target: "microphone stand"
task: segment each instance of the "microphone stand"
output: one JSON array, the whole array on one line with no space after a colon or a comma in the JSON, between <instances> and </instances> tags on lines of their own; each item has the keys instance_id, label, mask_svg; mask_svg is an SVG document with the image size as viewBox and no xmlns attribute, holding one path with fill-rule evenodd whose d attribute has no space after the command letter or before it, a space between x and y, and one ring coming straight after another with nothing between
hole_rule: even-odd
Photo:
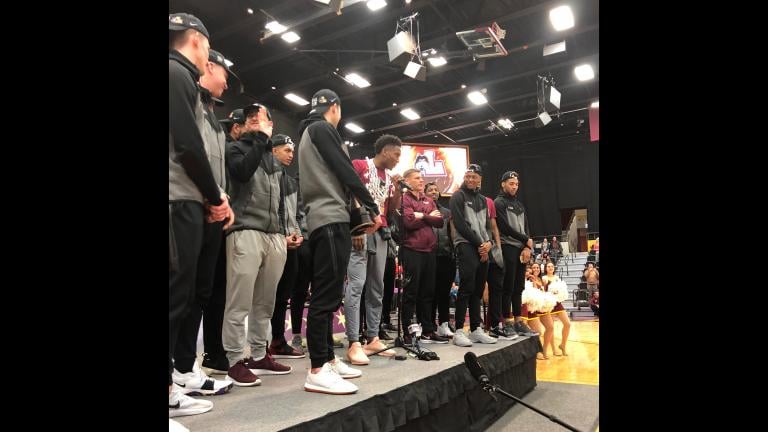
<instances>
[{"instance_id":1,"label":"microphone stand","mask_svg":"<svg viewBox=\"0 0 768 432\"><path fill-rule=\"evenodd\" d=\"M482 380L481 383L483 390L487 391L494 400L498 400L494 393L499 393L517 402L543 416L548 418L549 420L575 432L582 432L561 420L555 416L542 411L505 391L495 384Z\"/></svg>"}]
</instances>

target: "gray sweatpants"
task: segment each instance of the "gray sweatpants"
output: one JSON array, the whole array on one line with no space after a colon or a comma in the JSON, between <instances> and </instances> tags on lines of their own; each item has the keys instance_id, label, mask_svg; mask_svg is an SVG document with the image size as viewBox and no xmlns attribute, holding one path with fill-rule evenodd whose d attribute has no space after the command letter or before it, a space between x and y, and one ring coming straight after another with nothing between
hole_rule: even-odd
<instances>
[{"instance_id":1,"label":"gray sweatpants","mask_svg":"<svg viewBox=\"0 0 768 432\"><path fill-rule=\"evenodd\" d=\"M240 230L232 233L226 237L227 276L226 301L222 331L222 340L230 366L244 358L245 335L244 320L248 317L247 343L251 346L251 355L258 359L266 354L267 343L270 338L270 321L274 309L277 286L282 274L287 255L285 236L278 233L270 234L255 230Z\"/></svg>"},{"instance_id":2,"label":"gray sweatpants","mask_svg":"<svg viewBox=\"0 0 768 432\"><path fill-rule=\"evenodd\" d=\"M346 332L348 339L353 342L359 340L360 318L360 302L363 290L366 289L365 300L365 309L367 328L365 336L370 337L378 336L382 310L383 286L383 280L386 263L387 251L387 242L381 238L379 231L366 236L366 244L362 251L358 251L352 248L347 271L348 279L344 302L344 307L346 323Z\"/></svg>"}]
</instances>

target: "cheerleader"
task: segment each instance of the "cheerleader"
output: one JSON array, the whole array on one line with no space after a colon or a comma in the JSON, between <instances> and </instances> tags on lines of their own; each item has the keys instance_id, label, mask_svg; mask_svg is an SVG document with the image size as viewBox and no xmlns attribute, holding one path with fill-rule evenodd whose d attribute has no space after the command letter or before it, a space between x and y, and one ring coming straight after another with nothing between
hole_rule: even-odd
<instances>
[{"instance_id":1,"label":"cheerleader","mask_svg":"<svg viewBox=\"0 0 768 432\"><path fill-rule=\"evenodd\" d=\"M563 356L567 356L566 345L570 329L570 321L564 307L560 301L558 301L552 311L547 314L551 317L557 317L562 322L563 326L561 337L561 343L559 346ZM549 291L549 286L555 282L561 282L560 278L554 274L555 270L555 265L551 262L546 263L546 274L542 278L544 289L545 291ZM554 355L558 356L554 346L554 337L550 335L549 342ZM545 354L547 349L546 344L544 348Z\"/></svg>"}]
</instances>

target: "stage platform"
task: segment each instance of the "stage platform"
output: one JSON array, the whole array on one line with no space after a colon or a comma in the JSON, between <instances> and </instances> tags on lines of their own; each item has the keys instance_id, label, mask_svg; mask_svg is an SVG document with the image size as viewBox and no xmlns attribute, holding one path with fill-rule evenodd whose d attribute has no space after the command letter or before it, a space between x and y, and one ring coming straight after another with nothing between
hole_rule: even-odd
<instances>
[{"instance_id":1,"label":"stage platform","mask_svg":"<svg viewBox=\"0 0 768 432\"><path fill-rule=\"evenodd\" d=\"M351 380L361 389L354 395L336 396L305 392L302 385L310 365L309 358L280 361L294 368L291 374L279 376L261 376L262 385L255 387L234 387L230 393L219 396L206 397L214 402L213 410L205 414L174 418L194 432L295 431L347 432L352 431L380 432L391 431L483 431L515 404L500 395L496 402L479 387L464 365L463 356L468 351L473 351L487 371L492 381L519 398L536 387L536 353L539 348L538 338L520 337L513 341L501 341L492 345L477 344L465 349L451 344L430 344L425 346L440 355L439 361L425 361L410 357L403 361L377 356L372 356L370 365L360 367L364 376ZM346 349L336 349L336 357L344 359Z\"/></svg>"}]
</instances>

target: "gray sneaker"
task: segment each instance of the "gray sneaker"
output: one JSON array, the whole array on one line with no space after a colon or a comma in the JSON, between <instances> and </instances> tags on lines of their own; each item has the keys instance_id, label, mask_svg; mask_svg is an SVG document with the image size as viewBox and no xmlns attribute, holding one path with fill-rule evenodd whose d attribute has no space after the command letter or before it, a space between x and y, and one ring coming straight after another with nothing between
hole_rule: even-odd
<instances>
[{"instance_id":1,"label":"gray sneaker","mask_svg":"<svg viewBox=\"0 0 768 432\"><path fill-rule=\"evenodd\" d=\"M296 350L300 352L305 353L304 349L302 347L302 339L301 335L294 335L294 336L290 343L292 347Z\"/></svg>"},{"instance_id":2,"label":"gray sneaker","mask_svg":"<svg viewBox=\"0 0 768 432\"><path fill-rule=\"evenodd\" d=\"M524 323L521 321L517 322L516 321L514 325L514 329L519 335L528 336L539 336L539 333L534 331Z\"/></svg>"},{"instance_id":3,"label":"gray sneaker","mask_svg":"<svg viewBox=\"0 0 768 432\"><path fill-rule=\"evenodd\" d=\"M505 332L510 338L515 339L519 336L515 329L514 325L512 324L505 324L503 328Z\"/></svg>"},{"instance_id":4,"label":"gray sneaker","mask_svg":"<svg viewBox=\"0 0 768 432\"><path fill-rule=\"evenodd\" d=\"M469 347L473 345L469 338L466 335L463 329L457 329L454 335L453 340L454 345L465 347Z\"/></svg>"},{"instance_id":5,"label":"gray sneaker","mask_svg":"<svg viewBox=\"0 0 768 432\"><path fill-rule=\"evenodd\" d=\"M486 334L482 328L483 327L479 327L472 331L469 335L469 341L474 342L488 344L494 344L499 341L495 338L491 337Z\"/></svg>"}]
</instances>

